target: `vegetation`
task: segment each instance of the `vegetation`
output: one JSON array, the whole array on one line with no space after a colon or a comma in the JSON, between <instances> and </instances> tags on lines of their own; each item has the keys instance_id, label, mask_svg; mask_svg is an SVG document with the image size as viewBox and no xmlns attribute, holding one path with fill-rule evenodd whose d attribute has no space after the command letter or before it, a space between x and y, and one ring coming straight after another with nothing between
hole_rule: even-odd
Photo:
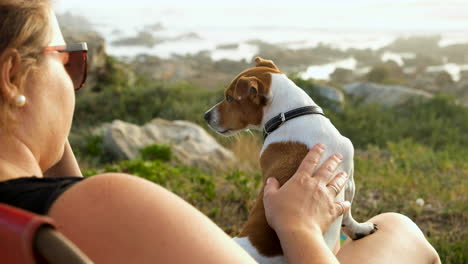
<instances>
[{"instance_id":1,"label":"vegetation","mask_svg":"<svg viewBox=\"0 0 468 264\"><path fill-rule=\"evenodd\" d=\"M397 143L388 143L385 150L375 146L358 152L355 158L357 193L352 212L359 220L363 221L377 214L390 211L399 212L408 216L419 225L446 263L466 263L465 250L467 234L463 224L468 220L467 209L466 185L459 182L461 178L466 183L466 176L468 172L468 165L463 158L453 159L451 153L444 151L433 151L429 148L408 140ZM105 167L98 172L122 172L136 175L161 185L182 197L207 215L230 235L237 234L248 215L248 210L254 203L258 189L261 183L261 175L257 173L245 173L238 171L214 174L206 174L195 168L176 166L157 160L141 160L124 161ZM97 170L85 171L86 176L97 174ZM416 201L423 198L424 206Z\"/></svg>"},{"instance_id":2,"label":"vegetation","mask_svg":"<svg viewBox=\"0 0 468 264\"><path fill-rule=\"evenodd\" d=\"M467 246L467 232L463 225L468 221L467 208L467 185L468 165L466 161L466 152L435 151L428 147L415 143L411 140L403 140L397 143L388 143L384 149L375 146L369 147L366 151L358 152L355 159L355 177L357 188L357 195L354 203L353 212L361 220L367 219L379 213L390 211L399 212L409 217L419 225L431 243L435 247L444 263L466 263L468 259L465 250Z\"/></svg>"},{"instance_id":3,"label":"vegetation","mask_svg":"<svg viewBox=\"0 0 468 264\"><path fill-rule=\"evenodd\" d=\"M348 107L341 113L328 113L332 121L335 125L345 136L349 137L357 148L365 148L369 145L375 145L381 147L386 147L388 141L397 142L401 140L409 139L429 147L435 150L448 149L457 149L463 152L468 144L468 109L455 104L452 98L441 95L427 102L421 103L414 103L402 106L396 109L382 109L377 105L353 105Z\"/></svg>"},{"instance_id":4,"label":"vegetation","mask_svg":"<svg viewBox=\"0 0 468 264\"><path fill-rule=\"evenodd\" d=\"M170 161L172 157L172 152L170 146L164 145L155 144L146 147L140 150L141 155L143 160L155 160L166 161Z\"/></svg>"},{"instance_id":5,"label":"vegetation","mask_svg":"<svg viewBox=\"0 0 468 264\"><path fill-rule=\"evenodd\" d=\"M314 81L294 80L325 109L327 115L342 133L351 139L356 148L355 167L357 193L352 212L361 222L381 212L394 211L407 215L418 224L439 253L444 263L467 263L468 236L465 225L468 221L468 184L468 109L454 103L453 98L442 95L424 103L413 103L394 109L384 109L376 105L363 105L349 97L344 111L337 111L333 104L314 93ZM89 176L101 172L121 172L133 174L159 184L181 196L211 218L229 234L236 235L247 217L248 208L253 204L261 182L257 158L262 143L258 134L245 135L229 140L218 138L225 145L238 154L242 171L203 173L199 169L175 165L171 160L170 147L157 145L143 149L141 159L128 161L115 162L108 158L102 147L102 136L90 136L90 128L117 118L125 121L141 124L155 117L188 120L204 125L202 117L206 110L222 98L222 90L210 91L185 83L149 83L142 79L137 80L134 86L128 87L122 80L115 84L112 77L108 77L99 92L89 92L78 96L73 136L70 140L75 148L80 160L89 160L85 174Z\"/></svg>"},{"instance_id":6,"label":"vegetation","mask_svg":"<svg viewBox=\"0 0 468 264\"><path fill-rule=\"evenodd\" d=\"M120 89L114 89L106 87L101 91L96 93L90 92L77 96L76 111L74 118L74 126L79 129L86 127L95 126L105 122L110 122L116 119L138 124L142 124L156 117L171 120L190 120L202 124L203 118L203 113L209 109L210 105L213 105L223 97L222 93L210 91L196 87L184 82L168 84L162 83L146 83L140 82L132 87L123 87Z\"/></svg>"}]
</instances>

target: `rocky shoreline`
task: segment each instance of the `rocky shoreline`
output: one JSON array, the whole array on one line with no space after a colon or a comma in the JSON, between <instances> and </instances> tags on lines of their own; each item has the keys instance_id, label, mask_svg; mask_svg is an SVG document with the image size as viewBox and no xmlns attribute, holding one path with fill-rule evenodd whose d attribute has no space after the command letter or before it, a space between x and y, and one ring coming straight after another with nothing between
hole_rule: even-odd
<instances>
[{"instance_id":1,"label":"rocky shoreline","mask_svg":"<svg viewBox=\"0 0 468 264\"><path fill-rule=\"evenodd\" d=\"M441 47L439 43L441 39L437 36L414 36L416 37L399 38L392 43L377 50L367 49L353 49L342 50L323 44L311 48L291 49L284 45L268 43L260 40L247 41L249 45L255 45L258 49L258 55L275 61L281 70L287 74L298 73L301 77L311 66L323 71L324 64L331 67L327 78L318 82L340 88L355 82L369 82L390 85L397 85L433 94L444 93L457 97L460 103L468 105L468 51L468 44L454 44ZM126 74L132 75L132 71L137 75L145 76L151 80L169 82L186 81L200 87L211 89L218 89L226 86L236 74L252 65L251 61L222 59L213 61L211 51L202 51L192 55L174 55L169 58L162 58L146 54L142 54L129 58L121 58L120 66ZM96 32L88 29L93 27L81 17L68 14L59 16L67 41L89 41L90 75L88 86L93 90L101 76L108 71L106 48L109 44ZM173 39L154 37L164 26L159 23L147 27L135 36L109 45L157 45L161 42L172 41L178 38L182 41L186 38L201 38L195 32L187 36L171 37ZM227 43L216 48L222 50L232 50L240 47L235 43ZM336 61L351 60L351 67L341 67ZM146 43L144 38L150 38L152 43Z\"/></svg>"}]
</instances>

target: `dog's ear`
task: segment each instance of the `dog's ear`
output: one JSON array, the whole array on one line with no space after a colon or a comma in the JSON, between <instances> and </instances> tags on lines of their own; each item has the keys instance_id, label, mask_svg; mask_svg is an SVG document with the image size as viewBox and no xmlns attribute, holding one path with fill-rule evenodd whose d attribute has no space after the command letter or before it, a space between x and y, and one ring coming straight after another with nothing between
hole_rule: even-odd
<instances>
[{"instance_id":1,"label":"dog's ear","mask_svg":"<svg viewBox=\"0 0 468 264\"><path fill-rule=\"evenodd\" d=\"M260 104L265 96L265 87L262 81L253 75L252 77L241 77L238 79L236 84L234 96L235 96L237 100L241 100L245 98L250 97L255 103Z\"/></svg>"},{"instance_id":2,"label":"dog's ear","mask_svg":"<svg viewBox=\"0 0 468 264\"><path fill-rule=\"evenodd\" d=\"M272 60L267 60L263 59L260 57L255 57L256 67L266 67L271 68L275 70L279 71L278 67L276 66Z\"/></svg>"}]
</instances>

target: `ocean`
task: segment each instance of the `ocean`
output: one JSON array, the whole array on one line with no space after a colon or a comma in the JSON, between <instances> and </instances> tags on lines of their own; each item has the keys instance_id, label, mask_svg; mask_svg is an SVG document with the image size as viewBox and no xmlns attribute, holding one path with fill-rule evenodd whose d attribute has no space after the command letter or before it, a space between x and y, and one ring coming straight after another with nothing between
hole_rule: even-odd
<instances>
[{"instance_id":1,"label":"ocean","mask_svg":"<svg viewBox=\"0 0 468 264\"><path fill-rule=\"evenodd\" d=\"M440 46L461 43L468 43L468 0L446 0L442 1L424 0L344 0L310 1L290 0L286 1L270 0L231 1L219 0L171 0L135 0L131 1L105 0L64 0L55 2L55 8L58 13L70 12L71 14L83 16L91 22L93 29L101 33L109 44L107 49L110 54L118 57L135 55L144 53L166 58L175 54L179 55L194 54L204 50L210 51L212 59L251 60L258 50L257 45L252 45L251 40L260 40L294 49L312 47L322 43L339 49L357 48L361 49L366 48L377 49L387 45L399 37L419 35L441 35ZM166 40L152 47L136 46L118 46L110 44L115 40L135 36L140 32L150 30L153 35ZM348 60L339 63L352 66L353 62ZM191 33L197 37L177 38ZM229 44L232 48L219 48Z\"/></svg>"}]
</instances>

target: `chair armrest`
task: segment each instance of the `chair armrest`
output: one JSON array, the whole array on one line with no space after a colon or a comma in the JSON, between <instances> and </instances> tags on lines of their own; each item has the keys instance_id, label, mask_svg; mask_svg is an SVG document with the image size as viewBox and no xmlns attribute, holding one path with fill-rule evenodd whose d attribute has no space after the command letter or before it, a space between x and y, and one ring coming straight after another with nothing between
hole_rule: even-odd
<instances>
[{"instance_id":1,"label":"chair armrest","mask_svg":"<svg viewBox=\"0 0 468 264\"><path fill-rule=\"evenodd\" d=\"M4 204L0 204L0 254L2 263L18 263L31 264L48 263L52 264L59 263L88 264L92 262L82 253L71 242L54 230L54 221L50 218L46 216L37 215L27 211L9 206Z\"/></svg>"},{"instance_id":2,"label":"chair armrest","mask_svg":"<svg viewBox=\"0 0 468 264\"><path fill-rule=\"evenodd\" d=\"M59 264L63 263L72 264L92 264L93 262L83 253L70 241L60 233L55 230L49 226L41 226L37 231L34 242L35 247L38 253L50 264Z\"/></svg>"},{"instance_id":3,"label":"chair armrest","mask_svg":"<svg viewBox=\"0 0 468 264\"><path fill-rule=\"evenodd\" d=\"M33 247L33 240L37 229L41 226L54 226L53 220L47 217L38 215L16 208L4 204L0 204L0 254L2 257L2 262L9 263L23 263L28 264L37 263L35 253Z\"/></svg>"}]
</instances>

